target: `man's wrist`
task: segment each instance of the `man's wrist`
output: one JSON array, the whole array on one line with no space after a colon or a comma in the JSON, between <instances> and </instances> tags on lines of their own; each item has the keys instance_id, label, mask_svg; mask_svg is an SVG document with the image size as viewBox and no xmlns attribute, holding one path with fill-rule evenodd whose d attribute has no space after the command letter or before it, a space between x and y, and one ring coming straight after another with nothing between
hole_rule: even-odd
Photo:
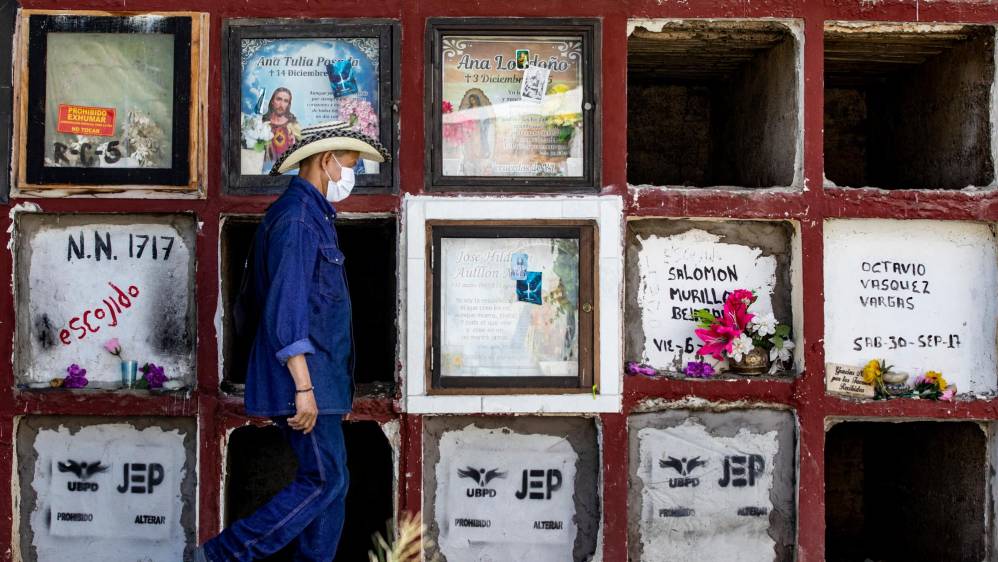
<instances>
[{"instance_id":1,"label":"man's wrist","mask_svg":"<svg viewBox=\"0 0 998 562\"><path fill-rule=\"evenodd\" d=\"M307 386L309 387L301 388L296 388L296 393L299 394L311 392L314 388L313 386Z\"/></svg>"}]
</instances>

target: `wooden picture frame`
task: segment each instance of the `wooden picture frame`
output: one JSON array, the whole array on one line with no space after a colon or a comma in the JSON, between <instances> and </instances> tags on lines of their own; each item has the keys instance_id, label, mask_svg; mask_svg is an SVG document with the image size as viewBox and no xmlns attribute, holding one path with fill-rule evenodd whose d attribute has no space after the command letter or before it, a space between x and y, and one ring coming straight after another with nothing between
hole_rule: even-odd
<instances>
[{"instance_id":1,"label":"wooden picture frame","mask_svg":"<svg viewBox=\"0 0 998 562\"><path fill-rule=\"evenodd\" d=\"M278 194L287 186L288 177L243 173L248 167L244 134L245 105L243 57L255 56L243 47L250 44L258 49L266 48L267 42L312 40L326 43L330 54L346 48L349 41L376 40L376 102L365 99L363 87L357 96L336 97L329 78L323 77L323 87L329 90L326 97L309 96L304 99L288 90L289 100L288 109L296 126L306 126L333 119L325 117L335 112L328 105L342 99L356 99L366 101L377 110L376 122L379 139L392 156L392 161L380 164L376 173L357 173L354 194L388 194L397 192L398 174L398 117L400 46L400 25L398 21L387 19L231 19L223 22L223 117L223 174L226 192L244 195ZM314 81L316 72L323 73L327 71L325 64L332 61L302 56L299 60L286 63L296 73L307 72ZM301 74L287 75L283 82L270 76L262 78L269 84L287 90ZM358 52L370 62L373 49L363 45L348 48L347 53ZM319 121L299 123L293 112L301 108ZM278 91L273 87L262 87L259 103L266 103ZM267 72L291 72L286 68L276 67ZM306 51L307 45L300 49L311 54L317 49ZM266 165L270 161L264 157L262 163Z\"/></svg>"},{"instance_id":2,"label":"wooden picture frame","mask_svg":"<svg viewBox=\"0 0 998 562\"><path fill-rule=\"evenodd\" d=\"M599 384L598 361L598 269L595 251L598 247L598 231L595 221L578 220L502 221L454 221L432 220L426 222L427 258L426 283L427 299L426 386L428 395L465 394L554 394L587 393ZM538 328L536 342L546 337L562 343L561 355L552 360L549 347L539 352L536 344L529 360L514 367L512 363L484 362L478 368L490 374L453 374L450 364L463 369L465 342L473 339L495 341L511 335L508 331L502 334L502 322L496 315L518 315L518 322L530 321L532 305L538 305L537 314L546 314L551 322L547 333ZM480 286L464 285L461 290L470 289L488 299L487 293L491 288L494 307L483 313L476 303L457 314L466 320L452 322L447 306L453 292L449 251L465 252L453 263L472 263L470 276L458 269L455 278L469 279L478 276L487 281ZM536 244L523 244L525 238L551 242L551 251L523 255L523 271L517 272L511 260L517 260L512 246L537 248ZM462 353L452 353L447 332L451 328L462 335ZM482 251L492 263L472 262L466 249L469 245ZM532 283L530 276L517 282L516 272L524 276L536 273L536 287L525 287L534 294L523 298L520 285ZM516 299L494 296L504 293L503 284L508 282L511 293L516 287ZM558 280L552 289L545 293L544 273ZM446 239L457 240L453 250L443 244ZM513 356L511 346L501 354L507 360ZM569 241L564 252L554 240ZM528 263L540 271L527 273ZM505 239L517 239L512 244L502 245ZM559 252L565 255L564 261L557 263Z\"/></svg>"},{"instance_id":3,"label":"wooden picture frame","mask_svg":"<svg viewBox=\"0 0 998 562\"><path fill-rule=\"evenodd\" d=\"M425 152L425 180L428 191L499 192L595 192L600 188L601 120L600 104L601 48L601 23L598 19L558 18L516 18L503 21L492 18L433 18L428 21L425 67L425 137L429 145ZM444 126L445 101L455 115L465 109L494 106L494 101L480 101L486 96L482 79L466 78L470 88L458 103L445 98L444 77L445 59L453 59L457 49L463 49L469 38L480 38L484 41L501 40L509 43L507 58L499 63L498 56L488 63L503 67L508 76L485 77L490 81L504 81L504 87L520 90L520 83L514 81L523 70L521 58L526 50L528 60L537 62L527 47L531 40L553 43L554 38L565 42L552 52L578 66L581 97L578 101L580 116L573 118L575 128L581 130L581 142L575 141L574 130L565 141L557 131L569 130L573 127L551 122L542 127L535 126L532 133L543 133L549 126L553 136L567 144L562 150L555 150L559 144L548 138L547 150L539 145L526 147L529 157L539 161L558 153L553 162L532 162L527 168L538 168L533 175L483 174L473 166L468 174L455 174L453 162L445 167L444 141L465 126L494 129L505 120L493 117L483 118L472 111L466 112L470 118L449 117L459 122L448 124L449 133ZM502 163L494 153L508 143L500 142L499 133L493 131L494 140L483 140L488 156L480 159L491 170L498 167L516 167L516 162ZM471 93L480 98L477 104L463 102ZM582 159L580 175L570 171L579 166L571 161ZM509 103L501 102L511 114L519 111ZM464 152L467 142L450 142ZM516 127L515 119L505 119L506 125ZM512 153L522 152L524 147L509 148ZM457 167L465 168L466 159L462 157ZM539 62L549 65L550 58ZM501 112L497 107L489 115ZM564 167L566 175L558 176ZM448 42L448 37L460 38ZM582 156L570 157L573 152Z\"/></svg>"},{"instance_id":4,"label":"wooden picture frame","mask_svg":"<svg viewBox=\"0 0 998 562\"><path fill-rule=\"evenodd\" d=\"M94 11L23 10L21 14L16 45L20 69L15 78L15 183L18 196L100 195L130 193L158 193L203 196L207 123L206 90L208 15L194 12L160 12L137 15ZM106 145L84 139L78 146L64 144L57 155L55 144L48 151L46 123L53 115L46 96L49 33L166 34L173 36L173 73L169 133L170 149L160 156L162 165L138 166L113 166L123 154L128 158L140 153L138 149L128 149L126 139L112 137L125 129L120 123L130 118L130 113L116 108L106 129L95 133L100 141L108 139ZM59 133L80 134L75 130L62 130L62 107L87 109L92 104L59 100ZM153 123L165 137L166 127ZM112 152L110 143L117 143Z\"/></svg>"}]
</instances>

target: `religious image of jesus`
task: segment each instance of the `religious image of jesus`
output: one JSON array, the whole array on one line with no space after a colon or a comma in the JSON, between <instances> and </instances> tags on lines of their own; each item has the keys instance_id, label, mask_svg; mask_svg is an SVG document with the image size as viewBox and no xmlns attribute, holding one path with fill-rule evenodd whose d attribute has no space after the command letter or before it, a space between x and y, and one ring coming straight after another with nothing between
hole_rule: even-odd
<instances>
[{"instance_id":1,"label":"religious image of jesus","mask_svg":"<svg viewBox=\"0 0 998 562\"><path fill-rule=\"evenodd\" d=\"M290 111L292 99L292 93L288 88L280 87L275 89L270 99L267 112L262 116L263 122L269 125L273 134L271 140L266 147L262 173L269 172L275 161L300 137L301 128L295 115Z\"/></svg>"}]
</instances>

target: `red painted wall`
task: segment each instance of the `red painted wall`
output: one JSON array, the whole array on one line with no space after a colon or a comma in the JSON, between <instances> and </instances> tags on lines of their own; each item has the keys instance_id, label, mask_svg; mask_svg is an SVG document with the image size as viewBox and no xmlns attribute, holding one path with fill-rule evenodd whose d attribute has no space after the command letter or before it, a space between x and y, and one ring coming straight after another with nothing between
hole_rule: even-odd
<instances>
[{"instance_id":1,"label":"red painted wall","mask_svg":"<svg viewBox=\"0 0 998 562\"><path fill-rule=\"evenodd\" d=\"M402 21L400 192L422 193L425 143L423 121L425 23L428 17L457 16L599 17L603 20L602 129L603 193L625 195L632 214L646 216L792 219L800 222L803 251L804 336L807 373L793 381L683 382L626 378L624 413L601 416L604 448L604 561L626 561L627 414L638 401L651 396L675 399L690 395L718 401L744 400L790 405L800 419L799 503L799 561L816 562L824 559L824 418L831 416L998 419L998 400L951 403L920 401L853 403L824 395L823 311L822 222L829 217L873 217L998 220L998 193L979 194L902 191L875 193L822 189L823 23L827 20L998 22L998 3L968 1L846 0L808 1L782 0L633 0L456 2L452 0L352 0L272 1L218 0L207 2L152 0L26 0L25 8L125 11L207 10L211 14L207 199L201 200L32 199L46 212L194 212L203 224L197 247L198 342L198 388L189 400L160 397L20 393L15 389L11 361L0 362L0 482L10 482L13 474L13 434L15 416L36 414L197 416L200 424L200 539L217 533L220 519L221 441L226 430L243 423L240 401L220 395L215 320L218 289L218 240L220 216L227 213L261 213L271 198L234 196L222 194L221 107L221 22L233 17L384 17ZM635 18L795 18L804 21L804 169L806 190L794 193L722 193L714 191L644 191L639 202L631 200L626 187L626 19ZM357 404L356 419L402 419L401 508L420 509L421 455L421 419L402 415L391 401L367 401ZM402 195L354 196L341 206L351 212L397 212ZM0 293L0 356L12 357L14 298L8 288ZM13 513L10 487L0 487L0 545L10 545ZM11 278L11 253L1 252L0 279ZM0 218L0 232L7 232L10 220L5 211ZM10 548L0 550L0 561L14 559Z\"/></svg>"}]
</instances>

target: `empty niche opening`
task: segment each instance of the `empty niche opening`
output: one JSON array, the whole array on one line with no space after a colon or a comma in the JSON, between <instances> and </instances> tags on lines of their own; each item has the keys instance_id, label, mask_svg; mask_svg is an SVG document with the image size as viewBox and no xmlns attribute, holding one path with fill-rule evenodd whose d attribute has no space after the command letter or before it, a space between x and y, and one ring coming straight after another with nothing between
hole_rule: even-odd
<instances>
[{"instance_id":1,"label":"empty niche opening","mask_svg":"<svg viewBox=\"0 0 998 562\"><path fill-rule=\"evenodd\" d=\"M987 437L981 426L973 422L842 422L833 427L826 433L825 462L826 557L829 562L851 562L859 560L903 560L907 562L934 562L942 560L983 560L986 552L987 458Z\"/></svg>"},{"instance_id":2,"label":"empty niche opening","mask_svg":"<svg viewBox=\"0 0 998 562\"><path fill-rule=\"evenodd\" d=\"M971 186L988 186L994 182L991 121L992 85L994 77L994 28L989 26L858 23L828 23L825 28L824 47L824 153L826 184L853 187L959 189Z\"/></svg>"},{"instance_id":3,"label":"empty niche opening","mask_svg":"<svg viewBox=\"0 0 998 562\"><path fill-rule=\"evenodd\" d=\"M774 21L709 21L667 21L659 32L638 26L628 38L628 151L627 164L628 182L633 185L705 187L709 186L782 187L794 185L799 129L798 43L788 26Z\"/></svg>"},{"instance_id":4,"label":"empty niche opening","mask_svg":"<svg viewBox=\"0 0 998 562\"><path fill-rule=\"evenodd\" d=\"M353 562L367 559L367 555L373 544L371 538L374 533L385 534L387 525L393 516L393 456L389 441L377 423L369 420L343 423L350 483L346 503L345 523L334 562ZM227 475L224 504L226 526L253 513L293 480L297 467L297 460L278 427L272 425L263 427L247 426L234 430L230 436L227 451ZM266 558L265 562L291 562L294 558L294 545L289 545L276 554Z\"/></svg>"},{"instance_id":5,"label":"empty niche opening","mask_svg":"<svg viewBox=\"0 0 998 562\"><path fill-rule=\"evenodd\" d=\"M354 376L357 394L363 396L394 396L397 321L396 224L393 218L371 219L337 219L336 226L341 249L346 257L345 263L351 298L356 359ZM223 333L224 373L223 387L230 393L241 393L245 378L247 361L253 342L236 339L232 312L246 261L260 218L242 217L227 217L222 226L222 284L224 307Z\"/></svg>"}]
</instances>

